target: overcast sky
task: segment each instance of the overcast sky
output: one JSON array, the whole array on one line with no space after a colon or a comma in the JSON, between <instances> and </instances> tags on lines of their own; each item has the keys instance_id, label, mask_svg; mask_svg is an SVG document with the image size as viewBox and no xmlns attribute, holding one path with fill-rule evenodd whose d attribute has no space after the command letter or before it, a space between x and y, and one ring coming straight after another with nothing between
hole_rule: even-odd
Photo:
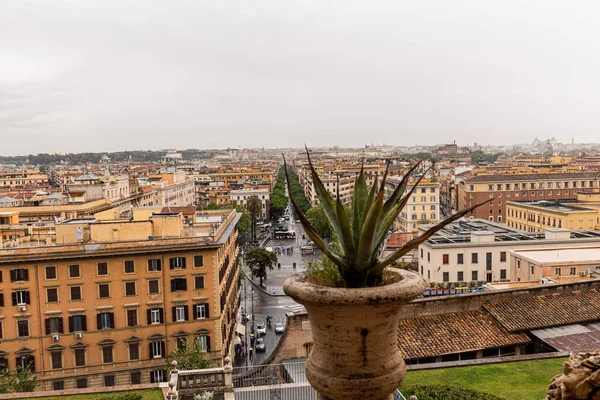
<instances>
[{"instance_id":1,"label":"overcast sky","mask_svg":"<svg viewBox=\"0 0 600 400\"><path fill-rule=\"evenodd\" d=\"M600 5L597 1L527 0L480 1L225 0L164 1L3 0L0 7L0 154L9 155L51 152L111 151L132 149L301 146L385 144L406 145L449 142L505 144L555 136L563 142L597 141L600 124Z\"/></svg>"}]
</instances>

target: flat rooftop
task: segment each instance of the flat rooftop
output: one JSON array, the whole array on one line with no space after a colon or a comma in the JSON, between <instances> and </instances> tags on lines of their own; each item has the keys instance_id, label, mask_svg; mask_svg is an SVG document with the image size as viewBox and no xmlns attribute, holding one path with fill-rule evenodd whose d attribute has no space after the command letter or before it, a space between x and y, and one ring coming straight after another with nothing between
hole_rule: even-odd
<instances>
[{"instance_id":1,"label":"flat rooftop","mask_svg":"<svg viewBox=\"0 0 600 400\"><path fill-rule=\"evenodd\" d=\"M509 227L505 225L491 222L483 219L477 219L463 218L448 225L436 233L436 236L459 236L468 235L472 232L490 231L496 234L500 233L521 232L517 229ZM428 224L424 225L421 225L419 229L424 230L434 226L434 224Z\"/></svg>"},{"instance_id":2,"label":"flat rooftop","mask_svg":"<svg viewBox=\"0 0 600 400\"><path fill-rule=\"evenodd\" d=\"M553 264L560 263L600 263L600 247L593 247L591 248L563 249L541 250L523 250L513 251L514 254L540 264L547 263Z\"/></svg>"},{"instance_id":3,"label":"flat rooftop","mask_svg":"<svg viewBox=\"0 0 600 400\"><path fill-rule=\"evenodd\" d=\"M548 200L526 201L510 201L510 203L514 203L518 205L528 206L539 207L550 210L566 212L571 211L590 211L590 208L578 206L578 203L576 199L567 199L565 200Z\"/></svg>"}]
</instances>

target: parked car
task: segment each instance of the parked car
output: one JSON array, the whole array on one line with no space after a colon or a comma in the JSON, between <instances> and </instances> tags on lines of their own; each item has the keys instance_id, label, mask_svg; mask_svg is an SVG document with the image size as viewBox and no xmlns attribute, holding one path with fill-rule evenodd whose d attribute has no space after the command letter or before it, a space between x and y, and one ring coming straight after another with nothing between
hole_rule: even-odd
<instances>
[{"instance_id":1,"label":"parked car","mask_svg":"<svg viewBox=\"0 0 600 400\"><path fill-rule=\"evenodd\" d=\"M276 323L275 326L275 333L283 333L285 329L283 324L281 323Z\"/></svg>"},{"instance_id":2,"label":"parked car","mask_svg":"<svg viewBox=\"0 0 600 400\"><path fill-rule=\"evenodd\" d=\"M482 292L486 291L484 290L486 289L482 286L479 286L471 289L471 293Z\"/></svg>"},{"instance_id":3,"label":"parked car","mask_svg":"<svg viewBox=\"0 0 600 400\"><path fill-rule=\"evenodd\" d=\"M262 336L266 335L266 324L263 322L259 322L256 327L257 336L259 337Z\"/></svg>"},{"instance_id":4,"label":"parked car","mask_svg":"<svg viewBox=\"0 0 600 400\"><path fill-rule=\"evenodd\" d=\"M258 352L265 352L266 350L266 345L263 338L258 338L260 339L257 339L255 347L257 353Z\"/></svg>"}]
</instances>

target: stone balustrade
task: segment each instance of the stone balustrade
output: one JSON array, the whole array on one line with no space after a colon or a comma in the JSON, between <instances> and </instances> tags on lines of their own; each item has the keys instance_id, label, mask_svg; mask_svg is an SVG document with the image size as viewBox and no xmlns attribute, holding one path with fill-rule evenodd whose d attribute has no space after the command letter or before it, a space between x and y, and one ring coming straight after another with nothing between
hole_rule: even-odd
<instances>
[{"instance_id":1,"label":"stone balustrade","mask_svg":"<svg viewBox=\"0 0 600 400\"><path fill-rule=\"evenodd\" d=\"M216 368L181 371L177 369L177 361L172 362L173 368L170 380L168 383L169 389L167 395L167 399L177 399L183 397L191 397L206 392L210 392L214 393L216 399L233 400L233 390L232 377L233 369L231 365L231 360L227 357L224 361L224 368Z\"/></svg>"}]
</instances>

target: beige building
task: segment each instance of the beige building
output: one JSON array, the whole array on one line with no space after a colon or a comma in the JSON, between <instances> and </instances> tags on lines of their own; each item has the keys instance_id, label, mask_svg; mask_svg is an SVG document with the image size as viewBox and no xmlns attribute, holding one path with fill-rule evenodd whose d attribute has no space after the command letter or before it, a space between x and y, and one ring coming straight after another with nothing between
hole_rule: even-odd
<instances>
[{"instance_id":1,"label":"beige building","mask_svg":"<svg viewBox=\"0 0 600 400\"><path fill-rule=\"evenodd\" d=\"M211 212L198 212L191 223L184 223L182 213L134 213L138 218L132 221L113 221L105 223L95 218L81 218L63 222L42 242L21 242L15 247L0 249L0 270L2 277L0 288L0 334L0 362L12 369L19 365L35 371L39 383L38 390L46 390L158 382L166 380L167 354L187 341L197 341L217 366L230 353L235 326L239 278L237 236L238 214L230 209Z\"/></svg>"},{"instance_id":2,"label":"beige building","mask_svg":"<svg viewBox=\"0 0 600 400\"><path fill-rule=\"evenodd\" d=\"M352 198L356 176L354 174L348 175L338 176L334 174L324 174L319 176L324 186L333 198L336 199L339 193L341 202L346 205L350 205ZM312 176L308 175L305 179L304 188L305 194L311 205L316 206L320 203L312 180Z\"/></svg>"},{"instance_id":3,"label":"beige building","mask_svg":"<svg viewBox=\"0 0 600 400\"><path fill-rule=\"evenodd\" d=\"M577 248L569 247L563 247L561 248L546 248L510 251L511 274L516 281L541 281L546 278L587 276L593 272L600 273L600 247Z\"/></svg>"},{"instance_id":4,"label":"beige building","mask_svg":"<svg viewBox=\"0 0 600 400\"><path fill-rule=\"evenodd\" d=\"M33 186L48 185L48 177L46 174L42 174L38 171L32 170L25 171L0 171L0 187L7 187L11 188L20 187Z\"/></svg>"},{"instance_id":5,"label":"beige building","mask_svg":"<svg viewBox=\"0 0 600 400\"><path fill-rule=\"evenodd\" d=\"M576 198L564 200L515 201L511 201L507 202L506 221L507 225L511 227L530 232L538 232L542 231L548 227L552 227L572 229L598 229L600 226L600 191L588 189L584 191L579 191L575 193Z\"/></svg>"},{"instance_id":6,"label":"beige building","mask_svg":"<svg viewBox=\"0 0 600 400\"><path fill-rule=\"evenodd\" d=\"M151 175L148 180L148 182L154 190L154 206L190 206L195 204L195 191L194 180L186 176L184 172L176 172L174 173L166 173Z\"/></svg>"},{"instance_id":7,"label":"beige building","mask_svg":"<svg viewBox=\"0 0 600 400\"><path fill-rule=\"evenodd\" d=\"M416 235L421 224L437 224L440 220L440 184L437 180L428 178L423 178L409 199L407 204L400 214L395 227L404 232L408 232ZM401 177L389 177L385 189L386 197L390 196L401 181ZM413 181L409 183L408 188L411 188L417 181Z\"/></svg>"},{"instance_id":8,"label":"beige building","mask_svg":"<svg viewBox=\"0 0 600 400\"><path fill-rule=\"evenodd\" d=\"M238 190L231 190L230 192L231 204L238 204L246 208L249 198L255 195L261 202L261 213L257 219L268 220L269 218L270 200L270 191L267 189L242 189Z\"/></svg>"},{"instance_id":9,"label":"beige building","mask_svg":"<svg viewBox=\"0 0 600 400\"><path fill-rule=\"evenodd\" d=\"M431 282L446 282L450 283L469 282L488 282L515 281L516 277L511 268L509 253L514 250L521 249L551 249L559 247L586 248L600 245L600 232L594 231L570 231L565 229L549 228L541 233L527 233L512 229L503 229L501 225L477 219L461 221L452 224L438 235L432 237L418 247L418 254L419 272L423 278Z\"/></svg>"}]
</instances>

